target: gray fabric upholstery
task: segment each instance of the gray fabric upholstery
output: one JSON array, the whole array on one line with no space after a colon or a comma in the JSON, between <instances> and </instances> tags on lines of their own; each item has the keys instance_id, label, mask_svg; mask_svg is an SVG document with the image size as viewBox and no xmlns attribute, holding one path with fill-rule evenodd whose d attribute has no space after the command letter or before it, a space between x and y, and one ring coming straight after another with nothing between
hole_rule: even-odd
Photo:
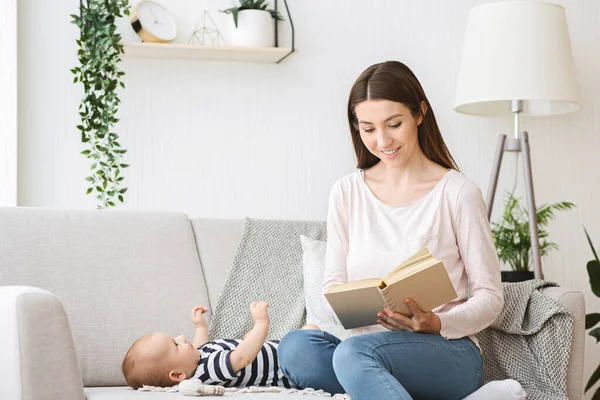
<instances>
[{"instance_id":1,"label":"gray fabric upholstery","mask_svg":"<svg viewBox=\"0 0 600 400\"><path fill-rule=\"evenodd\" d=\"M52 294L42 289L22 286L0 286L0 318L2 328L0 332L0 361L1 385L0 398L6 399L49 400L61 400L65 399L82 400L84 396L79 368L67 317L60 301Z\"/></svg>"},{"instance_id":2,"label":"gray fabric upholstery","mask_svg":"<svg viewBox=\"0 0 600 400\"><path fill-rule=\"evenodd\" d=\"M570 400L581 400L583 397L583 390L584 386L583 375L585 348L585 304L582 292L560 287L550 287L542 289L544 294L558 301L566 310L570 312L573 318L573 328L571 350L567 371L567 395Z\"/></svg>"},{"instance_id":3,"label":"gray fabric upholstery","mask_svg":"<svg viewBox=\"0 0 600 400\"><path fill-rule=\"evenodd\" d=\"M62 301L69 319L83 379L85 386L103 386L126 385L120 367L126 351L137 337L158 330L173 335L181 333L192 334L194 329L189 316L189 309L196 304L208 304L208 298L189 219L184 214L145 212L55 210L16 208L0 208L0 285L28 285L43 288L55 294Z\"/></svg>"},{"instance_id":4,"label":"gray fabric upholstery","mask_svg":"<svg viewBox=\"0 0 600 400\"><path fill-rule=\"evenodd\" d=\"M197 246L210 300L211 310L216 305L218 297L220 294L228 271L239 243L245 221L241 219L234 220L220 219L201 219L197 218L191 220L192 225L194 232Z\"/></svg>"}]
</instances>

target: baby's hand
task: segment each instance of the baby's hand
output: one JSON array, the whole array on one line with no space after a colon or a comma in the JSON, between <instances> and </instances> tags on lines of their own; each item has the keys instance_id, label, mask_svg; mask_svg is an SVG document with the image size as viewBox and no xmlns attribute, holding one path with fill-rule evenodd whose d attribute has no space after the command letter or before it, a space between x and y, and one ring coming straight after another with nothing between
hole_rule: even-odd
<instances>
[{"instance_id":1,"label":"baby's hand","mask_svg":"<svg viewBox=\"0 0 600 400\"><path fill-rule=\"evenodd\" d=\"M208 310L207 308L200 306L195 306L191 311L191 319L194 324L197 328L202 327L206 327L208 326L203 314L205 314Z\"/></svg>"},{"instance_id":2,"label":"baby's hand","mask_svg":"<svg viewBox=\"0 0 600 400\"><path fill-rule=\"evenodd\" d=\"M268 302L262 301L257 302L252 302L250 305L251 314L254 322L257 323L261 322L269 324L270 320L268 312L268 308L269 306Z\"/></svg>"}]
</instances>

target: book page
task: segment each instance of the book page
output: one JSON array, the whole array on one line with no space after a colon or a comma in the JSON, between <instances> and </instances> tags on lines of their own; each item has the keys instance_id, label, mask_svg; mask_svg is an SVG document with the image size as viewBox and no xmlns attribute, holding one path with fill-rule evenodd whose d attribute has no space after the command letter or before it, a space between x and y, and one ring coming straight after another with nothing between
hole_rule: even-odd
<instances>
[{"instance_id":1,"label":"book page","mask_svg":"<svg viewBox=\"0 0 600 400\"><path fill-rule=\"evenodd\" d=\"M431 266L434 265L440 261L432 257L430 257L418 263L412 264L408 266L392 271L384 280L384 284L389 285L403 279Z\"/></svg>"},{"instance_id":2,"label":"book page","mask_svg":"<svg viewBox=\"0 0 600 400\"><path fill-rule=\"evenodd\" d=\"M382 281L380 278L368 278L360 280L332 286L327 289L325 293L334 293L341 292L370 287L376 287L380 285Z\"/></svg>"}]
</instances>

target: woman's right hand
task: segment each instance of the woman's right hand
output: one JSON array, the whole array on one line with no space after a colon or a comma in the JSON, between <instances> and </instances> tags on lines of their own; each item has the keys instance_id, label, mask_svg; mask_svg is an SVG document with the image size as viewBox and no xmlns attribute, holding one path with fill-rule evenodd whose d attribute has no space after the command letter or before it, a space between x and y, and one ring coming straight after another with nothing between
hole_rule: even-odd
<instances>
[{"instance_id":1,"label":"woman's right hand","mask_svg":"<svg viewBox=\"0 0 600 400\"><path fill-rule=\"evenodd\" d=\"M405 298L405 303L413 315L408 317L400 313L391 311L389 308L385 307L383 311L379 313L377 322L384 327L392 331L401 330L420 333L440 334L441 328L441 322L437 314L430 311L426 312L422 311L413 299L409 298Z\"/></svg>"}]
</instances>

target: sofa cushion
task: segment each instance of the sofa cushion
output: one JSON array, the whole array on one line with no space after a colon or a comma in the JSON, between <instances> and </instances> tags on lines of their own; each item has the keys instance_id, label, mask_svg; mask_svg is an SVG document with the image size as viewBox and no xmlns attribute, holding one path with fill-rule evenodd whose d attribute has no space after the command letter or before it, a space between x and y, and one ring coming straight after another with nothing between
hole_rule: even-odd
<instances>
[{"instance_id":1,"label":"sofa cushion","mask_svg":"<svg viewBox=\"0 0 600 400\"><path fill-rule=\"evenodd\" d=\"M69 319L84 385L89 386L110 386L126 384L121 372L121 362L127 350L136 338L147 333L159 331L172 335L183 333L189 337L195 330L189 318L189 309L196 304L208 304L208 297L189 219L183 214L167 213L111 211L58 210L27 208L0 208L0 285L28 285L43 288L53 293L61 300Z\"/></svg>"},{"instance_id":2,"label":"sofa cushion","mask_svg":"<svg viewBox=\"0 0 600 400\"><path fill-rule=\"evenodd\" d=\"M327 242L319 240L315 240L302 235L301 240L303 252L303 263L304 291L306 307L306 323L313 324L343 340L349 337L350 333L344 329L339 321L332 321L327 312L327 301L323 293L323 285L326 255Z\"/></svg>"}]
</instances>

